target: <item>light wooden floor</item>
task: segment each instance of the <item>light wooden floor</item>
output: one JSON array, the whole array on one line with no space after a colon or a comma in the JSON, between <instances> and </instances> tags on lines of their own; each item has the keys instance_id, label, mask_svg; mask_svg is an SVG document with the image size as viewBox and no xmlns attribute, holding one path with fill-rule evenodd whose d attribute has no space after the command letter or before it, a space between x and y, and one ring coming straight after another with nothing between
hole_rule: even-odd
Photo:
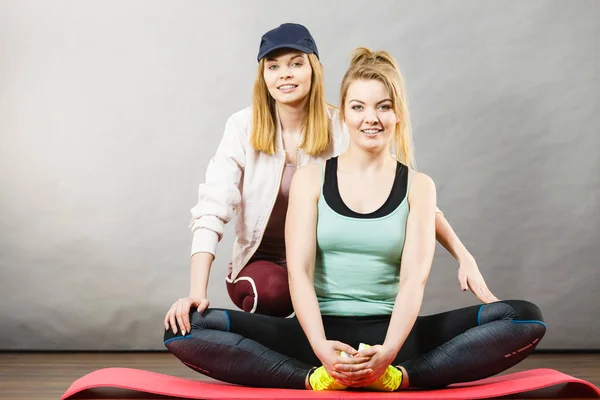
<instances>
[{"instance_id":1,"label":"light wooden floor","mask_svg":"<svg viewBox=\"0 0 600 400\"><path fill-rule=\"evenodd\" d=\"M187 378L210 380L184 366L170 354L166 353L0 353L0 399L21 400L59 399L74 380L97 369L109 367L125 367L142 369ZM600 354L534 354L519 365L511 369L507 373L536 368L551 368L588 381L600 388ZM163 396L148 396L120 390L102 390L84 392L76 399L138 399L142 398L167 399Z\"/></svg>"}]
</instances>

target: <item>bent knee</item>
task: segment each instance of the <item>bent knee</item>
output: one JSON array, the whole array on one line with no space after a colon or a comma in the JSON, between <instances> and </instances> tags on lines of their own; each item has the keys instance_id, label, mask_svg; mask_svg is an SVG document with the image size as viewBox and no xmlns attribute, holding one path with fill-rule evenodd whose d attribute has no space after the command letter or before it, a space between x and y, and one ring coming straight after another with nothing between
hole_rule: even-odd
<instances>
[{"instance_id":1,"label":"bent knee","mask_svg":"<svg viewBox=\"0 0 600 400\"><path fill-rule=\"evenodd\" d=\"M482 305L478 314L478 324L486 323L492 321L507 320L527 322L528 321L544 324L542 313L538 306L528 301L520 300L506 300Z\"/></svg>"},{"instance_id":2,"label":"bent knee","mask_svg":"<svg viewBox=\"0 0 600 400\"><path fill-rule=\"evenodd\" d=\"M212 309L206 310L200 314L196 309L190 311L189 316L190 326L192 330L191 332L186 332L186 335L182 335L181 329L178 328L177 333L173 333L172 329L165 330L163 340L165 345L170 342L179 339L187 338L191 336L192 332L200 330L210 329L215 330L229 331L230 327L230 319L226 310Z\"/></svg>"},{"instance_id":3,"label":"bent knee","mask_svg":"<svg viewBox=\"0 0 600 400\"><path fill-rule=\"evenodd\" d=\"M524 300L506 300L502 302L512 307L515 312L514 320L544 322L543 316L541 311L539 307L535 304L531 302Z\"/></svg>"}]
</instances>

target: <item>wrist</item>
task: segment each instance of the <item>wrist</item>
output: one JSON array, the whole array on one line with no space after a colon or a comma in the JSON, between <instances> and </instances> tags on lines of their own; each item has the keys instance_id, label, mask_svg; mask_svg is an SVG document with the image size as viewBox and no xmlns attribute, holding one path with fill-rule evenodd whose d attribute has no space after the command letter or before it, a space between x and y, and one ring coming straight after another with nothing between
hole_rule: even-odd
<instances>
[{"instance_id":1,"label":"wrist","mask_svg":"<svg viewBox=\"0 0 600 400\"><path fill-rule=\"evenodd\" d=\"M461 250L456 253L455 258L459 263L461 263L467 261L474 260L474 258L470 252L465 248L463 247Z\"/></svg>"},{"instance_id":2,"label":"wrist","mask_svg":"<svg viewBox=\"0 0 600 400\"><path fill-rule=\"evenodd\" d=\"M198 283L197 283L195 279L192 279L192 281L190 285L190 288L188 297L193 298L197 298L206 299L207 297L207 285L202 282Z\"/></svg>"},{"instance_id":3,"label":"wrist","mask_svg":"<svg viewBox=\"0 0 600 400\"><path fill-rule=\"evenodd\" d=\"M327 340L325 336L322 336L318 335L320 336L316 336L313 338L309 338L309 342L311 346L311 347L315 348L320 346L324 343L328 341Z\"/></svg>"},{"instance_id":4,"label":"wrist","mask_svg":"<svg viewBox=\"0 0 600 400\"><path fill-rule=\"evenodd\" d=\"M401 343L392 343L384 341L383 345L382 346L382 350L388 357L389 358L394 359L398 353L401 347Z\"/></svg>"}]
</instances>

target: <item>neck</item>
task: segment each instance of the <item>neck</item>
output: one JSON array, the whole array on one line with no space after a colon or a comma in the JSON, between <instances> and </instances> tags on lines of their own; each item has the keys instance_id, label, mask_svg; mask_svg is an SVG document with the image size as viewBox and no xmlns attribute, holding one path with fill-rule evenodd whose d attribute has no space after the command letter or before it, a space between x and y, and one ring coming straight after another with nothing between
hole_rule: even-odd
<instances>
[{"instance_id":1,"label":"neck","mask_svg":"<svg viewBox=\"0 0 600 400\"><path fill-rule=\"evenodd\" d=\"M307 114L307 109L306 107L308 98L302 100L299 104L287 104L277 103L276 107L278 111L279 119L282 129L282 133L296 133L300 134L303 126L304 120Z\"/></svg>"},{"instance_id":2,"label":"neck","mask_svg":"<svg viewBox=\"0 0 600 400\"><path fill-rule=\"evenodd\" d=\"M382 169L391 164L395 165L396 161L391 155L387 146L383 149L371 152L359 148L351 142L346 152L339 157L340 161L345 165L344 168L348 171L366 173L382 171Z\"/></svg>"}]
</instances>

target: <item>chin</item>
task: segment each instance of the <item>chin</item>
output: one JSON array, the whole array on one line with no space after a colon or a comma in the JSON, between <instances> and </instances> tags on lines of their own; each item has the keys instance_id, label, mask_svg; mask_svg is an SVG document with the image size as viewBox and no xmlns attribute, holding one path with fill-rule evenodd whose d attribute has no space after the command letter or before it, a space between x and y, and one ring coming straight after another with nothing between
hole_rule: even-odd
<instances>
[{"instance_id":1,"label":"chin","mask_svg":"<svg viewBox=\"0 0 600 400\"><path fill-rule=\"evenodd\" d=\"M365 151L371 153L377 153L382 151L386 148L385 144L377 143L370 143L366 144L366 143L359 146Z\"/></svg>"},{"instance_id":2,"label":"chin","mask_svg":"<svg viewBox=\"0 0 600 400\"><path fill-rule=\"evenodd\" d=\"M281 104L290 105L295 105L301 103L306 99L307 99L308 95L304 96L300 96L288 97L284 97L279 99L275 99Z\"/></svg>"}]
</instances>

